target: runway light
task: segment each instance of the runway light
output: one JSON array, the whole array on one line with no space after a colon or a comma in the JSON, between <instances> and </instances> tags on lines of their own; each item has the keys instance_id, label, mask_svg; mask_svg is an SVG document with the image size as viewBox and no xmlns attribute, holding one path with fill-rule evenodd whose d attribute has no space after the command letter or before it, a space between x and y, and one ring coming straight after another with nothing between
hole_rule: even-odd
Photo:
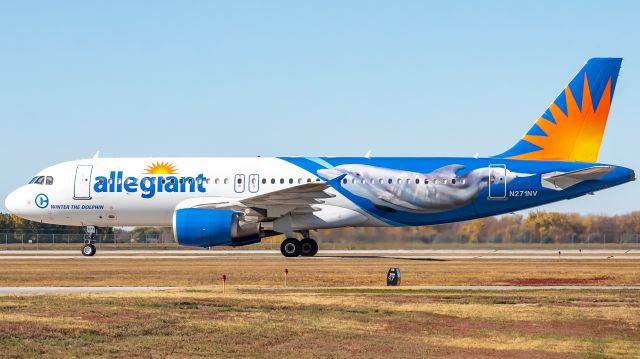
<instances>
[{"instance_id":1,"label":"runway light","mask_svg":"<svg viewBox=\"0 0 640 359\"><path fill-rule=\"evenodd\" d=\"M227 278L226 274L224 274L218 278L222 281L222 290L224 294L225 292L226 282Z\"/></svg>"},{"instance_id":2,"label":"runway light","mask_svg":"<svg viewBox=\"0 0 640 359\"><path fill-rule=\"evenodd\" d=\"M284 286L286 289L287 285L287 282L288 268L285 268L284 271Z\"/></svg>"}]
</instances>

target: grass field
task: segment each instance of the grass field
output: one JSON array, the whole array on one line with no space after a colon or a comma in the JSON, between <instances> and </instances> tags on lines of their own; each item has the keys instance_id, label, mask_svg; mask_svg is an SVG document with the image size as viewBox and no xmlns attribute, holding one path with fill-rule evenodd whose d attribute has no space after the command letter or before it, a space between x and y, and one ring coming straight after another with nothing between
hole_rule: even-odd
<instances>
[{"instance_id":1,"label":"grass field","mask_svg":"<svg viewBox=\"0 0 640 359\"><path fill-rule=\"evenodd\" d=\"M553 284L640 285L638 261L426 261L383 259L254 259L142 260L133 258L117 260L4 260L0 286L143 285L179 286L174 291L118 294L68 294L21 296L0 296L0 357L203 357L368 358L444 357L467 358L495 357L566 358L640 357L640 292L632 290L547 290L500 292L414 290L411 285ZM381 286L389 266L399 266L403 272L403 287L392 289ZM223 294L216 278L224 272L229 277L227 292ZM288 288L283 288L283 270L289 268Z\"/></svg>"},{"instance_id":2,"label":"grass field","mask_svg":"<svg viewBox=\"0 0 640 359\"><path fill-rule=\"evenodd\" d=\"M359 287L384 285L388 268L396 266L402 269L402 284L407 286L428 285L558 285L640 285L640 262L631 260L600 261L550 260L468 260L452 261L370 258L366 257L309 259L305 258L287 259L278 257L274 259L256 256L250 259L213 258L191 259L107 259L91 260L79 259L2 260L2 274L0 278L0 286L175 286L184 287L216 285L218 276L226 274L231 285L274 287L282 285L284 268L289 268L288 283L293 286L310 287Z\"/></svg>"}]
</instances>

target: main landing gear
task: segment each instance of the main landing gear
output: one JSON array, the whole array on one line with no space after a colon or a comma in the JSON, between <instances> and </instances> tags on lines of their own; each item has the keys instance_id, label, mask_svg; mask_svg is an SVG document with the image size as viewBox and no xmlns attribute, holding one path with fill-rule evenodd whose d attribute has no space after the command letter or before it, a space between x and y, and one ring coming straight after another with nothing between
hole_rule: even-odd
<instances>
[{"instance_id":1,"label":"main landing gear","mask_svg":"<svg viewBox=\"0 0 640 359\"><path fill-rule=\"evenodd\" d=\"M81 251L84 257L85 256L93 256L96 252L96 247L94 246L96 234L97 231L95 226L87 226L86 229L87 236L85 236L84 240L84 244Z\"/></svg>"},{"instance_id":2,"label":"main landing gear","mask_svg":"<svg viewBox=\"0 0 640 359\"><path fill-rule=\"evenodd\" d=\"M295 257L300 256L311 257L316 255L318 251L319 247L317 243L314 239L310 238L308 231L303 232L304 239L300 240L294 238L288 238L284 240L281 244L280 249L282 254L286 257Z\"/></svg>"}]
</instances>

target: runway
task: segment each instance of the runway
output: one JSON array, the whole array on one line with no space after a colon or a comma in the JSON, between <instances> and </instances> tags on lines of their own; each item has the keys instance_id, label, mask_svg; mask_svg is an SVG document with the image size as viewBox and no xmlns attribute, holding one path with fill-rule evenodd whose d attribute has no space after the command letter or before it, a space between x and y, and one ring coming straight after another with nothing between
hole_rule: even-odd
<instances>
[{"instance_id":1,"label":"runway","mask_svg":"<svg viewBox=\"0 0 640 359\"><path fill-rule=\"evenodd\" d=\"M470 249L459 249L409 250L320 250L316 256L312 258L297 257L288 260L358 259L381 258L416 260L557 260L640 260L640 249L630 249L622 250L618 249L552 250L520 249L516 250ZM79 250L10 250L0 251L0 260L30 259L35 260L72 260L131 259L182 259L186 260L221 259L255 260L283 258L279 251L275 250L111 250L99 250L94 257L85 257L81 255Z\"/></svg>"}]
</instances>

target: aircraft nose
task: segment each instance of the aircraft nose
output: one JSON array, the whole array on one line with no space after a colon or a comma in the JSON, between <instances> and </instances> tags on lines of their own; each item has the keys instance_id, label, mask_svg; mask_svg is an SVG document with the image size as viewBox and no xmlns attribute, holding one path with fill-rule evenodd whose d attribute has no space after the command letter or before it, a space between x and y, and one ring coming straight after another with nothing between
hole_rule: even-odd
<instances>
[{"instance_id":1,"label":"aircraft nose","mask_svg":"<svg viewBox=\"0 0 640 359\"><path fill-rule=\"evenodd\" d=\"M15 190L6 197L5 202L5 206L7 210L11 213L16 213L18 208L18 196Z\"/></svg>"}]
</instances>

